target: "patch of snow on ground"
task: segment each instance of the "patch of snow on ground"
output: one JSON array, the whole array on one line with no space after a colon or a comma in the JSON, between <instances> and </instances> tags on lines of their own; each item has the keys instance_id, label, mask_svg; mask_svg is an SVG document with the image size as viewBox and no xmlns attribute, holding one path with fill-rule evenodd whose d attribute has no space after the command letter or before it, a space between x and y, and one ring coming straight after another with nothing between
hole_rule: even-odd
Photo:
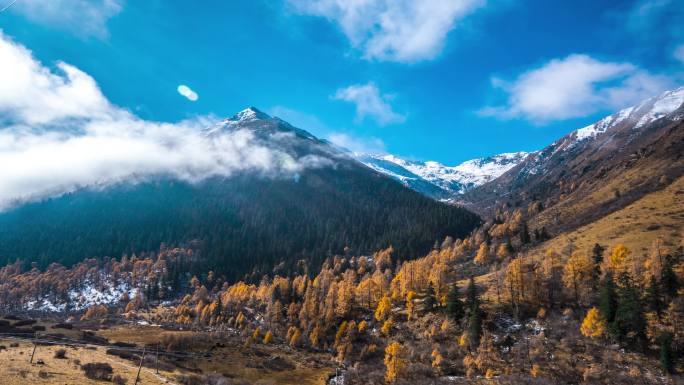
<instances>
[{"instance_id":1,"label":"patch of snow on ground","mask_svg":"<svg viewBox=\"0 0 684 385\"><path fill-rule=\"evenodd\" d=\"M104 288L101 290L95 287L94 283L87 281L81 288L70 290L68 294L74 309L77 310L81 310L91 306L103 304L107 305L117 302L121 298L124 293L128 293L129 297L132 298L136 295L138 289L132 289L129 284L122 282L115 286L104 284Z\"/></svg>"},{"instance_id":2,"label":"patch of snow on ground","mask_svg":"<svg viewBox=\"0 0 684 385\"><path fill-rule=\"evenodd\" d=\"M49 312L62 312L68 310L83 310L94 305L110 305L118 302L124 293L128 293L129 297L132 298L137 294L137 289L132 288L129 284L122 282L116 285L110 283L105 281L102 285L102 289L97 288L91 281L87 281L79 287L71 288L68 292L68 301L60 301L52 296L46 296L37 300L27 301L24 307L29 310L35 310Z\"/></svg>"}]
</instances>

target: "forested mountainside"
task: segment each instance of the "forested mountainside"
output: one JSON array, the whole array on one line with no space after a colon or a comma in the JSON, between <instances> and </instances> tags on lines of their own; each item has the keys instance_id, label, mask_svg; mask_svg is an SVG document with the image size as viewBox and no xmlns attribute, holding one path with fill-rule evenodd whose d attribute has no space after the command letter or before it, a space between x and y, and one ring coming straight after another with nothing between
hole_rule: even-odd
<instances>
[{"instance_id":1,"label":"forested mountainside","mask_svg":"<svg viewBox=\"0 0 684 385\"><path fill-rule=\"evenodd\" d=\"M87 259L67 267L52 262L46 269L19 261L0 269L0 306L8 311L29 314L56 314L85 322L149 322L176 330L190 328L203 334L226 329L243 340L245 346L268 345L299 352L326 352L341 366L330 384L615 384L674 384L684 371L684 183L681 168L682 126L679 107L662 114L659 103L680 91L657 98L574 133L531 156L497 180L471 192L475 194L511 180L519 200L505 194L483 210L483 220L456 206L445 206L408 189L340 153L334 166L310 169L293 178L255 178L250 176L212 180L196 185L165 181L70 194L50 201L25 205L4 215L34 218L47 207L65 210L37 225L29 235L39 243L42 235L62 231L64 213L97 211L135 229L158 228L176 240L183 229L193 235L205 230L206 223L229 232L216 224L229 217L258 234L270 228L275 211L294 224L325 224L352 236L354 228L375 229L389 237L388 226L418 212L425 213L420 231L410 227L401 235L424 234L426 251L408 251L413 243L363 244L362 248L318 248L301 258L287 260L275 252L306 237L280 224L261 238L238 238L242 242L253 242L242 250L254 263L242 280L232 266L223 265L227 253L208 254L219 245L197 236L180 247L152 244L165 238L145 239L152 251L116 258ZM93 226L96 234L109 234L95 222L74 217L65 227L79 226L83 235ZM364 206L352 215L362 226L333 220L343 216L337 209ZM385 216L362 217L365 212L384 212L375 206L375 193L392 206ZM111 216L118 199L127 202L141 201L122 216ZM457 237L445 236L451 208L459 219L453 223ZM260 206L223 203L228 196L258 202ZM249 249L268 250L279 257L260 259ZM153 212L160 222L144 222L138 212ZM202 211L196 222L173 215ZM79 241L78 233L73 233L71 243L63 243L63 254ZM258 134L269 139L272 127L259 125ZM300 142L289 142L291 151L306 149ZM140 232L129 232L122 239L138 239ZM577 186L568 186L570 176L577 178ZM300 131L295 136L312 140L308 134ZM274 244L262 241L277 233ZM315 144L325 154L326 142ZM470 222L472 231L459 226ZM376 247L373 254L362 249ZM199 227L177 227L189 223Z\"/></svg>"},{"instance_id":2,"label":"forested mountainside","mask_svg":"<svg viewBox=\"0 0 684 385\"><path fill-rule=\"evenodd\" d=\"M464 209L437 202L407 188L395 181L370 169L308 133L253 109L249 109L206 131L209 136L220 130L251 130L264 143L300 159L310 155L326 161L324 166L307 168L294 174L270 176L245 173L228 178L219 177L191 183L160 177L155 180L121 184L103 188L86 188L47 200L25 204L0 214L0 263L5 264L18 259L45 267L54 262L71 265L85 258L106 256L118 258L125 254L155 250L161 245L192 245L200 250L205 265L234 280L249 274L270 272L277 264L282 272L292 271L303 258L315 270L327 256L365 253L392 245L401 259L412 258L427 252L437 240L449 235L459 237L467 234L480 222L478 217Z\"/></svg>"},{"instance_id":3,"label":"forested mountainside","mask_svg":"<svg viewBox=\"0 0 684 385\"><path fill-rule=\"evenodd\" d=\"M193 249L169 249L121 260L86 260L69 269L53 264L48 270L23 270L20 263L0 269L0 305L12 311L36 310L66 312L86 320L124 319L151 322L170 328L191 328L196 331L229 330L244 339L244 345L274 345L303 352L325 351L342 366L334 384L474 384L670 384L682 370L684 303L681 289L684 276L684 246L681 232L672 240L656 240L644 254L618 243L598 243L589 248L577 248L570 239L557 248L536 231L529 231L526 213L506 210L464 239L447 238L423 258L401 262L391 249L380 250L371 256L340 256L327 258L316 275L305 274L305 263L298 274L263 276L257 285L242 281L231 284L213 271L197 272ZM193 346L189 337L184 346Z\"/></svg>"}]
</instances>

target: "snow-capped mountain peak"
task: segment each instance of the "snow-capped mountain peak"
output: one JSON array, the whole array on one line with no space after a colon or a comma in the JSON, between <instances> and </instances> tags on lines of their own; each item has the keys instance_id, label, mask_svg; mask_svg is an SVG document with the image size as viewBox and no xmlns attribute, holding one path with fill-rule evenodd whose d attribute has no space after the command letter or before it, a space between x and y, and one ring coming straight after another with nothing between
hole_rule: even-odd
<instances>
[{"instance_id":1,"label":"snow-capped mountain peak","mask_svg":"<svg viewBox=\"0 0 684 385\"><path fill-rule=\"evenodd\" d=\"M258 120L269 119L272 117L263 112L252 106L251 106L237 113L232 117L226 120L237 122L246 122Z\"/></svg>"},{"instance_id":2,"label":"snow-capped mountain peak","mask_svg":"<svg viewBox=\"0 0 684 385\"><path fill-rule=\"evenodd\" d=\"M575 140L579 142L599 135L620 124L628 122L633 123L636 130L654 121L667 116L678 110L684 103L684 86L680 88L662 93L661 95L646 100L638 105L626 108L616 113L606 117L593 124L579 129L575 131ZM681 116L674 116L674 120L681 119Z\"/></svg>"},{"instance_id":3,"label":"snow-capped mountain peak","mask_svg":"<svg viewBox=\"0 0 684 385\"><path fill-rule=\"evenodd\" d=\"M391 154L355 154L358 160L375 170L398 180L404 184L426 195L441 199L449 199L454 195L463 193L474 187L493 180L522 161L530 153L524 152L515 152L496 155L489 157L470 160L455 166L448 166L435 161L410 161Z\"/></svg>"}]
</instances>

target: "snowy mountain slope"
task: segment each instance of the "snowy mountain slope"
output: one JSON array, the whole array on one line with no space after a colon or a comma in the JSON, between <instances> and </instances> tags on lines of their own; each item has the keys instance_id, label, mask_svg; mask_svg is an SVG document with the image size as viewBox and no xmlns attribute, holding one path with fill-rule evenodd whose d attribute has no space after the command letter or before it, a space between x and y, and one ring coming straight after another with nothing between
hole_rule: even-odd
<instances>
[{"instance_id":1,"label":"snowy mountain slope","mask_svg":"<svg viewBox=\"0 0 684 385\"><path fill-rule=\"evenodd\" d=\"M369 167L381 173L385 174L398 180L407 186L426 195L439 199L448 199L494 179L518 164L530 154L526 152L516 152L514 153L506 153L484 158L469 160L455 166L447 166L435 161L429 161L423 162L406 160L390 154L356 154L357 159Z\"/></svg>"},{"instance_id":2,"label":"snowy mountain slope","mask_svg":"<svg viewBox=\"0 0 684 385\"><path fill-rule=\"evenodd\" d=\"M622 208L649 193L664 187L684 174L684 87L680 87L627 108L568 134L546 147L536 152L494 180L469 191L461 197L460 203L482 214L491 213L503 205L511 207L524 207L533 202L539 202L544 209L539 215L539 222L552 231L565 231L590 222Z\"/></svg>"},{"instance_id":3,"label":"snowy mountain slope","mask_svg":"<svg viewBox=\"0 0 684 385\"><path fill-rule=\"evenodd\" d=\"M626 108L616 113L606 117L595 123L575 131L574 138L577 142L585 139L592 138L609 130L621 124L630 125L636 130L659 119L671 115L681 107L684 103L684 86L680 88L662 93L661 95L648 99L637 105ZM674 121L682 119L682 114L675 114L669 118Z\"/></svg>"}]
</instances>

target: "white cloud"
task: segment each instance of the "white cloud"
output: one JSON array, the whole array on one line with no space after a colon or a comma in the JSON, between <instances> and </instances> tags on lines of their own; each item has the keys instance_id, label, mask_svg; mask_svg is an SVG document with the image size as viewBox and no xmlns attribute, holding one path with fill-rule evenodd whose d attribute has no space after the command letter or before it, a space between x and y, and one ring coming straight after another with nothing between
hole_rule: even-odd
<instances>
[{"instance_id":1,"label":"white cloud","mask_svg":"<svg viewBox=\"0 0 684 385\"><path fill-rule=\"evenodd\" d=\"M378 124L385 125L395 123L401 123L405 121L405 116L394 111L389 103L392 98L390 95L381 95L379 90L375 84L371 82L364 85L359 84L349 86L345 88L338 89L332 99L346 101L355 104L356 110L356 117L358 121L362 121L365 117L369 117L375 120Z\"/></svg>"},{"instance_id":2,"label":"white cloud","mask_svg":"<svg viewBox=\"0 0 684 385\"><path fill-rule=\"evenodd\" d=\"M652 74L630 63L603 62L586 55L574 54L565 58L552 60L539 67L528 71L518 76L514 81L510 82L495 78L491 79L493 86L504 90L508 95L507 104L500 106L483 108L479 113L485 116L494 116L505 119L524 118L539 124L560 120L585 116L605 109L614 110L639 102L673 86L672 81L666 76Z\"/></svg>"},{"instance_id":3,"label":"white cloud","mask_svg":"<svg viewBox=\"0 0 684 385\"><path fill-rule=\"evenodd\" d=\"M94 36L100 38L104 38L108 36L106 24L108 20L118 14L122 9L122 0L18 0L9 10L21 14L31 21L67 30L77 35L84 37Z\"/></svg>"},{"instance_id":4,"label":"white cloud","mask_svg":"<svg viewBox=\"0 0 684 385\"><path fill-rule=\"evenodd\" d=\"M386 148L384 143L381 139L373 137L367 138L363 138L352 136L346 133L333 133L328 136L329 141L338 146L356 153L369 154L367 153L380 154L386 153Z\"/></svg>"},{"instance_id":5,"label":"white cloud","mask_svg":"<svg viewBox=\"0 0 684 385\"><path fill-rule=\"evenodd\" d=\"M67 63L58 63L57 68L62 73L55 73L35 60L29 51L0 33L0 103L0 210L19 202L57 195L87 186L104 186L125 181L142 181L151 176L172 176L192 183L213 176L229 176L236 172L251 171L266 175L277 175L295 173L306 167L316 167L325 163L309 158L296 159L256 138L250 130L219 130L208 136L202 131L216 120L203 117L177 123L154 122L142 120L126 110L111 104L101 92L93 78Z\"/></svg>"},{"instance_id":6,"label":"white cloud","mask_svg":"<svg viewBox=\"0 0 684 385\"><path fill-rule=\"evenodd\" d=\"M198 100L198 94L188 87L189 86L183 85L179 85L177 88L178 93L193 102Z\"/></svg>"},{"instance_id":7,"label":"white cloud","mask_svg":"<svg viewBox=\"0 0 684 385\"><path fill-rule=\"evenodd\" d=\"M484 4L484 0L350 0L288 0L297 13L323 17L338 24L353 46L363 51L365 58L401 62L414 62L433 58L442 50L448 33L455 27L456 23Z\"/></svg>"},{"instance_id":8,"label":"white cloud","mask_svg":"<svg viewBox=\"0 0 684 385\"><path fill-rule=\"evenodd\" d=\"M673 56L678 60L684 64L684 44L683 44L679 46L674 50Z\"/></svg>"}]
</instances>

